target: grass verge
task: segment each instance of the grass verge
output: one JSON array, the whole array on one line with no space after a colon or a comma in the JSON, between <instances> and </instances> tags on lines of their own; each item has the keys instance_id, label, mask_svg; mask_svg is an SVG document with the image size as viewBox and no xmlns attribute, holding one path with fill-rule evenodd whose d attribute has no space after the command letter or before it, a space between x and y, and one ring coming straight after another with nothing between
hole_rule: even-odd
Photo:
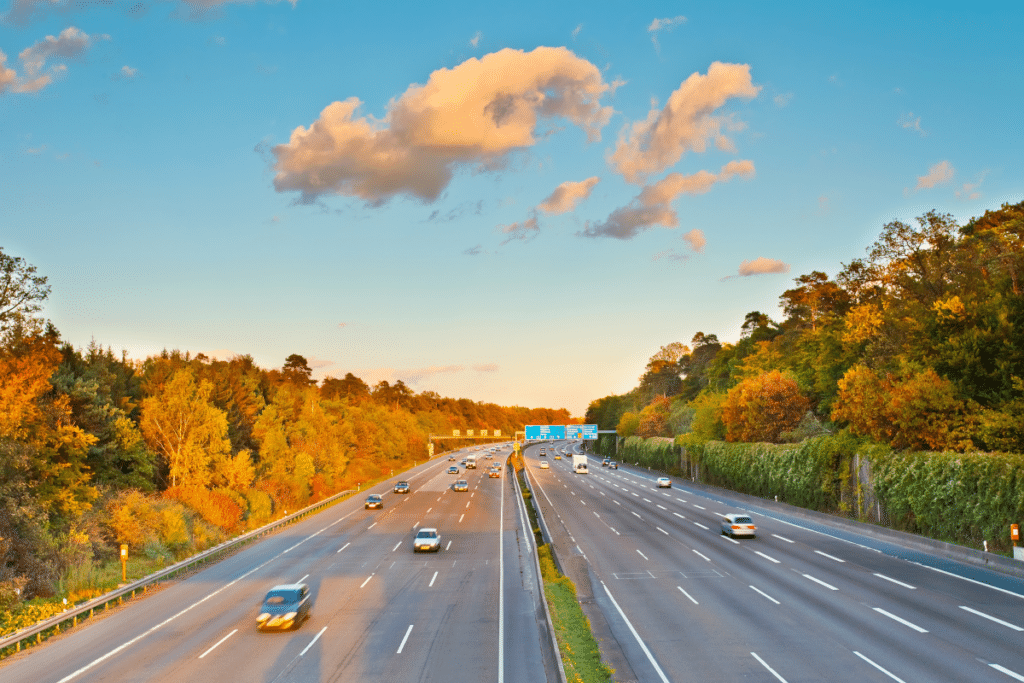
<instances>
[{"instance_id":1,"label":"grass verge","mask_svg":"<svg viewBox=\"0 0 1024 683\"><path fill-rule=\"evenodd\" d=\"M592 632L589 620L584 613L576 597L576 589L570 578L558 572L550 546L543 541L531 494L524 484L523 473L519 472L520 486L535 537L544 591L567 680L571 683L604 683L610 680L614 671L602 661L598 644Z\"/></svg>"}]
</instances>

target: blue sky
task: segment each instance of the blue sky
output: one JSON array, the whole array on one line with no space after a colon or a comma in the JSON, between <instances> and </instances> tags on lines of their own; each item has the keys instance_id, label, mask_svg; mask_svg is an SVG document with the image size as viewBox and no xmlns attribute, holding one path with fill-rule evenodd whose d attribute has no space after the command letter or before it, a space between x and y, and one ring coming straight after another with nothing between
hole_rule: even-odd
<instances>
[{"instance_id":1,"label":"blue sky","mask_svg":"<svg viewBox=\"0 0 1024 683\"><path fill-rule=\"evenodd\" d=\"M264 367L279 367L292 352L306 356L319 377L352 372L370 382L402 379L415 389L509 405L564 407L581 416L590 400L630 389L657 348L702 331L735 342L745 313L757 309L779 318L778 297L798 275L821 269L831 275L866 249L890 219L909 221L932 208L964 220L1024 195L1024 53L1018 44L1024 9L1020 2L967 3L728 3L522 3L494 8L478 2L393 4L321 2L83 2L15 0L0 12L0 247L35 264L54 286L45 313L75 346L95 341L140 359L168 347L219 355L250 354Z\"/></svg>"}]
</instances>

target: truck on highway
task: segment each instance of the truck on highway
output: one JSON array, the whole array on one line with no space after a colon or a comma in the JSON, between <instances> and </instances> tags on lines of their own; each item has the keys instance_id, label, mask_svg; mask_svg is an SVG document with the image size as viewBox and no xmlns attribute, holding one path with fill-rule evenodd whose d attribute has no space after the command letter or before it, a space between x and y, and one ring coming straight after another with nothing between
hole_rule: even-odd
<instances>
[{"instance_id":1,"label":"truck on highway","mask_svg":"<svg viewBox=\"0 0 1024 683\"><path fill-rule=\"evenodd\" d=\"M588 464L587 455L577 453L573 455L573 471L577 474L584 474L588 473Z\"/></svg>"},{"instance_id":2,"label":"truck on highway","mask_svg":"<svg viewBox=\"0 0 1024 683\"><path fill-rule=\"evenodd\" d=\"M466 469L476 469L476 456L471 454L467 456L466 461Z\"/></svg>"}]
</instances>

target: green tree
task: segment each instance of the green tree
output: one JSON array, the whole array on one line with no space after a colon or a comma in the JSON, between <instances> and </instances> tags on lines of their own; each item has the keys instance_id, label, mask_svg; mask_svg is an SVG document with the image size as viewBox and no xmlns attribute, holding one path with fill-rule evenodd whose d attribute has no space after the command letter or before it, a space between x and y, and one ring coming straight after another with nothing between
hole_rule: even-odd
<instances>
[{"instance_id":1,"label":"green tree","mask_svg":"<svg viewBox=\"0 0 1024 683\"><path fill-rule=\"evenodd\" d=\"M51 288L47 283L47 278L36 274L36 267L27 263L20 257L13 257L5 253L0 246L0 333L6 331L12 321L17 318L31 316L41 310L42 303L48 296Z\"/></svg>"}]
</instances>

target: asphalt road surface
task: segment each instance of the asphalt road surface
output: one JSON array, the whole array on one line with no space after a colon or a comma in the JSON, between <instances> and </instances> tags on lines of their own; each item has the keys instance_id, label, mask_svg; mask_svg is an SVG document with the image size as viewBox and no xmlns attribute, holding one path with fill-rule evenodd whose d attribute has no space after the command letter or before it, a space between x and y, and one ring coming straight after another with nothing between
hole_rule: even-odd
<instances>
[{"instance_id":1,"label":"asphalt road surface","mask_svg":"<svg viewBox=\"0 0 1024 683\"><path fill-rule=\"evenodd\" d=\"M503 461L508 449L475 469L447 475L448 460L443 456L402 475L413 486L410 494L393 494L391 481L363 492L384 493L384 510L363 510L363 494L289 527L184 580L178 581L103 618L89 620L55 641L17 655L0 667L0 680L37 683L230 681L262 682L405 681L529 683L557 679L532 553L531 537L507 469L497 480L486 475L490 462ZM275 585L302 581L312 588L311 618L295 631L259 634L254 621L265 592ZM419 527L438 527L444 549L435 554L414 554L411 540ZM469 480L470 491L456 493L449 487L458 477Z\"/></svg>"},{"instance_id":2,"label":"asphalt road surface","mask_svg":"<svg viewBox=\"0 0 1024 683\"><path fill-rule=\"evenodd\" d=\"M890 544L763 510L749 509L759 530L755 539L732 539L720 534L721 515L746 510L737 502L674 482L671 488L657 488L655 474L628 467L617 470L602 467L600 458L590 457L589 474L572 474L570 454L575 447L562 443L556 446L564 459L556 461L548 444L549 469L539 469L539 446L527 448L527 466L560 556L588 572L594 600L613 638L604 647L627 662L615 679L680 683L695 681L811 682L1024 682L1024 581L947 561L916 563L900 557Z\"/></svg>"}]
</instances>

